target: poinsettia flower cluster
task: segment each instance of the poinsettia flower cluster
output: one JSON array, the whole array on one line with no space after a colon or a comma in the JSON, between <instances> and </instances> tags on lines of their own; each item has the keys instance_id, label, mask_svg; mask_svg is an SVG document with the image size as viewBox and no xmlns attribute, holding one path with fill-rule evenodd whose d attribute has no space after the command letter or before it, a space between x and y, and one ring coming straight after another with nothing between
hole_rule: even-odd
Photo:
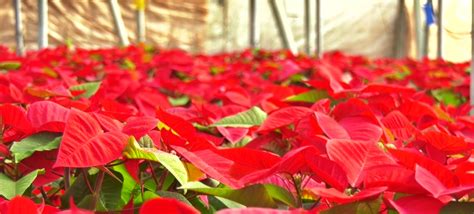
<instances>
[{"instance_id":1,"label":"poinsettia flower cluster","mask_svg":"<svg viewBox=\"0 0 474 214\"><path fill-rule=\"evenodd\" d=\"M6 48L0 48L0 213L58 213L129 212L152 213L159 211L170 213L357 213L436 213L457 210L472 211L474 188L474 160L471 156L474 145L474 117L469 116L469 63L448 63L442 60L378 59L345 55L339 52L327 53L321 59L305 55L294 55L287 51L248 50L241 52L212 55L194 55L178 50L164 50L146 46L90 50L65 47L28 52L25 57L18 57Z\"/></svg>"}]
</instances>

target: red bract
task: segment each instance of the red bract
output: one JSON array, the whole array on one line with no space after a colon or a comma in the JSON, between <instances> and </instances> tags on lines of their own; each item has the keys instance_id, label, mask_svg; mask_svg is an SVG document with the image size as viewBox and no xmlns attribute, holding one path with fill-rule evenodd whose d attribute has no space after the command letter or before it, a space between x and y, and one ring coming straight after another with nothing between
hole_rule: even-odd
<instances>
[{"instance_id":1,"label":"red bract","mask_svg":"<svg viewBox=\"0 0 474 214\"><path fill-rule=\"evenodd\" d=\"M58 157L53 167L87 167L104 165L120 157L128 136L120 132L114 131L104 133L99 124L92 116L85 112L79 111L81 110L72 109L68 117L67 124L65 128L64 135L59 150Z\"/></svg>"},{"instance_id":2,"label":"red bract","mask_svg":"<svg viewBox=\"0 0 474 214\"><path fill-rule=\"evenodd\" d=\"M256 50L214 55L192 55L180 50L163 50L141 44L129 47L91 50L64 47L28 52L25 57L19 57L0 46L0 213L55 213L62 209L61 213L121 212L162 213L318 213L358 213L363 212L436 213L456 209L467 213L474 199L474 163L472 155L474 142L474 117L469 116L469 63L452 63L441 60L371 59L360 56L348 56L340 52L325 53L322 58L305 55L295 55L287 50L268 51Z\"/></svg>"},{"instance_id":3,"label":"red bract","mask_svg":"<svg viewBox=\"0 0 474 214\"><path fill-rule=\"evenodd\" d=\"M376 143L367 141L343 140L330 140L327 144L327 151L330 158L341 166L347 174L349 182L353 187L357 187L362 182L366 175L366 171L372 167L380 166L395 165L395 162L380 149L377 147Z\"/></svg>"},{"instance_id":4,"label":"red bract","mask_svg":"<svg viewBox=\"0 0 474 214\"><path fill-rule=\"evenodd\" d=\"M159 212L174 214L196 214L200 213L197 210L190 206L178 201L175 199L158 198L160 199L156 199L150 200L145 203L144 203L139 212L141 214L150 214L154 213Z\"/></svg>"},{"instance_id":5,"label":"red bract","mask_svg":"<svg viewBox=\"0 0 474 214\"><path fill-rule=\"evenodd\" d=\"M66 121L69 111L70 110L60 105L53 102L47 101L40 101L31 104L28 109L27 116L28 119L34 128L38 131L63 132Z\"/></svg>"},{"instance_id":6,"label":"red bract","mask_svg":"<svg viewBox=\"0 0 474 214\"><path fill-rule=\"evenodd\" d=\"M296 122L305 117L310 115L313 111L311 109L302 107L286 107L288 108L283 108L272 113L265 121L260 127L258 131L261 132L267 131L282 127Z\"/></svg>"}]
</instances>

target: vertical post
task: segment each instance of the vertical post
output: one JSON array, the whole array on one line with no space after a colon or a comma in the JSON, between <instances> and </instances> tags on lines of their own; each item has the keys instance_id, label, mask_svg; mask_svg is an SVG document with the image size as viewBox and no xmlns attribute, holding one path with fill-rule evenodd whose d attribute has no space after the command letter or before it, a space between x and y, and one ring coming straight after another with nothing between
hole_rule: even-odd
<instances>
[{"instance_id":1,"label":"vertical post","mask_svg":"<svg viewBox=\"0 0 474 214\"><path fill-rule=\"evenodd\" d=\"M291 49L289 50L293 53L297 53L297 47L293 34L291 30L290 25L288 22L288 18L284 10L284 6L281 0L269 0L271 10L277 25L280 36L285 47L286 48Z\"/></svg>"},{"instance_id":2,"label":"vertical post","mask_svg":"<svg viewBox=\"0 0 474 214\"><path fill-rule=\"evenodd\" d=\"M405 57L405 42L404 44L405 38L406 29L405 22L405 0L399 0L398 3L398 14L396 20L396 26L394 30L394 34L395 34L394 38L393 53L393 57L400 58L401 58Z\"/></svg>"},{"instance_id":3,"label":"vertical post","mask_svg":"<svg viewBox=\"0 0 474 214\"><path fill-rule=\"evenodd\" d=\"M472 109L474 106L474 2L471 1L471 15L472 13L471 22L471 59L470 78L470 105L471 109L470 114L472 117L474 114L474 109Z\"/></svg>"},{"instance_id":4,"label":"vertical post","mask_svg":"<svg viewBox=\"0 0 474 214\"><path fill-rule=\"evenodd\" d=\"M146 0L135 0L136 12L136 17L137 33L137 42L142 43L146 41L146 31L145 16Z\"/></svg>"},{"instance_id":5,"label":"vertical post","mask_svg":"<svg viewBox=\"0 0 474 214\"><path fill-rule=\"evenodd\" d=\"M255 48L259 46L259 35L260 33L259 22L257 14L257 8L258 10L257 4L257 0L249 0L249 27L250 25L249 34L249 43L250 47Z\"/></svg>"},{"instance_id":6,"label":"vertical post","mask_svg":"<svg viewBox=\"0 0 474 214\"><path fill-rule=\"evenodd\" d=\"M128 36L127 33L122 17L120 9L120 5L118 4L117 0L109 0L109 5L113 16L114 24L116 30L120 40L120 45L123 46L128 46L129 44Z\"/></svg>"},{"instance_id":7,"label":"vertical post","mask_svg":"<svg viewBox=\"0 0 474 214\"><path fill-rule=\"evenodd\" d=\"M320 0L316 0L316 39L316 54L318 58L322 58L322 51L323 53L322 47L322 43L321 24L321 4Z\"/></svg>"},{"instance_id":8,"label":"vertical post","mask_svg":"<svg viewBox=\"0 0 474 214\"><path fill-rule=\"evenodd\" d=\"M415 35L416 41L415 39L416 51L416 57L417 59L421 59L423 54L422 52L423 36L421 16L421 11L420 0L415 0L414 5L415 26Z\"/></svg>"},{"instance_id":9,"label":"vertical post","mask_svg":"<svg viewBox=\"0 0 474 214\"><path fill-rule=\"evenodd\" d=\"M48 5L47 0L38 0L38 14L39 20L38 39L38 48L41 49L46 48L48 45Z\"/></svg>"},{"instance_id":10,"label":"vertical post","mask_svg":"<svg viewBox=\"0 0 474 214\"><path fill-rule=\"evenodd\" d=\"M24 47L23 28L21 10L21 0L13 0L13 4L15 13L15 28L16 48L16 52L17 56L22 56L24 53Z\"/></svg>"},{"instance_id":11,"label":"vertical post","mask_svg":"<svg viewBox=\"0 0 474 214\"><path fill-rule=\"evenodd\" d=\"M429 47L430 29L430 24L432 23L428 23L427 19L425 22L424 28L423 43L422 47L423 49L422 53L423 57L427 57L429 52ZM427 5L431 5L432 8L432 0L427 0ZM428 20L428 17L427 18Z\"/></svg>"},{"instance_id":12,"label":"vertical post","mask_svg":"<svg viewBox=\"0 0 474 214\"><path fill-rule=\"evenodd\" d=\"M438 38L437 43L437 58L443 58L443 26L444 28L443 19L443 2L442 0L438 0L438 15L437 20L438 24L437 35Z\"/></svg>"},{"instance_id":13,"label":"vertical post","mask_svg":"<svg viewBox=\"0 0 474 214\"><path fill-rule=\"evenodd\" d=\"M310 0L305 0L304 3L304 32L305 46L305 50L306 54L310 54L311 53L310 40L310 28L311 24L310 20L311 16L310 9Z\"/></svg>"}]
</instances>

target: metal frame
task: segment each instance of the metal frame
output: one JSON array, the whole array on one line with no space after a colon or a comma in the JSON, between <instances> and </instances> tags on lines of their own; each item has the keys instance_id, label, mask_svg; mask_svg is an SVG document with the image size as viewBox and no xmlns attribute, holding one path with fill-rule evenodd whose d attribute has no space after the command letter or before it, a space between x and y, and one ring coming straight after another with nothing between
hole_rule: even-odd
<instances>
[{"instance_id":1,"label":"metal frame","mask_svg":"<svg viewBox=\"0 0 474 214\"><path fill-rule=\"evenodd\" d=\"M429 48L430 34L430 27L427 21L425 21L424 30L423 40L422 51L422 55L423 57L427 57L429 52ZM431 8L432 6L432 0L427 0L427 4L431 4Z\"/></svg>"},{"instance_id":2,"label":"metal frame","mask_svg":"<svg viewBox=\"0 0 474 214\"><path fill-rule=\"evenodd\" d=\"M249 0L249 28L250 26L249 33L249 43L250 47L255 48L259 46L259 42L260 28L258 16L257 12L258 8L257 4L257 0Z\"/></svg>"},{"instance_id":3,"label":"metal frame","mask_svg":"<svg viewBox=\"0 0 474 214\"><path fill-rule=\"evenodd\" d=\"M21 0L13 0L13 5L15 13L15 30L16 48L16 52L17 56L22 56L24 53L24 45L23 26L22 20L21 5Z\"/></svg>"},{"instance_id":4,"label":"metal frame","mask_svg":"<svg viewBox=\"0 0 474 214\"><path fill-rule=\"evenodd\" d=\"M284 11L284 6L282 1L280 0L269 0L270 7L275 20L277 24L278 30L283 43L284 47L289 49L292 53L297 53L298 51L296 43L288 21L288 17Z\"/></svg>"},{"instance_id":5,"label":"metal frame","mask_svg":"<svg viewBox=\"0 0 474 214\"><path fill-rule=\"evenodd\" d=\"M311 12L310 7L311 9L311 4L310 0L304 0L304 32L305 48L305 52L306 54L310 54L311 52L311 29Z\"/></svg>"},{"instance_id":6,"label":"metal frame","mask_svg":"<svg viewBox=\"0 0 474 214\"><path fill-rule=\"evenodd\" d=\"M406 32L405 15L405 0L399 0L398 3L398 8L396 20L395 33L393 47L393 57L398 58L402 58L406 56L406 48L405 43L406 39L405 35L407 31Z\"/></svg>"},{"instance_id":7,"label":"metal frame","mask_svg":"<svg viewBox=\"0 0 474 214\"><path fill-rule=\"evenodd\" d=\"M41 49L46 48L48 45L48 5L47 0L38 0L38 15L39 19L38 40L38 48Z\"/></svg>"},{"instance_id":8,"label":"metal frame","mask_svg":"<svg viewBox=\"0 0 474 214\"><path fill-rule=\"evenodd\" d=\"M137 29L136 27L137 33L136 31L137 37L137 42L139 42L144 43L146 40L146 26L145 7L145 0L136 0L136 21Z\"/></svg>"},{"instance_id":9,"label":"metal frame","mask_svg":"<svg viewBox=\"0 0 474 214\"><path fill-rule=\"evenodd\" d=\"M437 35L438 38L437 43L437 58L443 58L443 46L444 42L443 33L444 24L443 17L443 0L438 0L438 7L437 26L438 24Z\"/></svg>"},{"instance_id":10,"label":"metal frame","mask_svg":"<svg viewBox=\"0 0 474 214\"><path fill-rule=\"evenodd\" d=\"M471 58L470 77L470 105L471 109L470 114L472 117L474 114L474 109L472 109L474 106L474 2L471 2L472 6L471 11L472 16L471 21Z\"/></svg>"},{"instance_id":11,"label":"metal frame","mask_svg":"<svg viewBox=\"0 0 474 214\"><path fill-rule=\"evenodd\" d=\"M316 40L316 54L318 58L322 58L323 48L323 43L321 29L321 16L322 18L321 11L321 4L320 0L316 0Z\"/></svg>"},{"instance_id":12,"label":"metal frame","mask_svg":"<svg viewBox=\"0 0 474 214\"><path fill-rule=\"evenodd\" d=\"M120 41L120 45L123 46L128 46L130 43L128 39L128 36L126 28L123 21L120 9L120 5L118 4L117 0L109 0L109 4L112 14L114 22L114 25L118 35Z\"/></svg>"},{"instance_id":13,"label":"metal frame","mask_svg":"<svg viewBox=\"0 0 474 214\"><path fill-rule=\"evenodd\" d=\"M423 55L423 46L422 48L423 42L423 33L422 26L421 11L421 7L420 0L415 0L414 2L414 6L415 26L415 37L416 53L416 57L417 59L421 59Z\"/></svg>"}]
</instances>

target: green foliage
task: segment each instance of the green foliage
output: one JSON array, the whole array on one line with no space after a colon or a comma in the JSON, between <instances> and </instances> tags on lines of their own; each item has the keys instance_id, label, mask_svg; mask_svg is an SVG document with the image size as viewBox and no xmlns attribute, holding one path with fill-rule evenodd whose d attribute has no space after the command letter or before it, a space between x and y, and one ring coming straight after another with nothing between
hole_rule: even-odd
<instances>
[{"instance_id":1,"label":"green foliage","mask_svg":"<svg viewBox=\"0 0 474 214\"><path fill-rule=\"evenodd\" d=\"M2 61L4 62L0 62L0 70L16 70L20 68L21 66L21 62L17 61Z\"/></svg>"},{"instance_id":2,"label":"green foliage","mask_svg":"<svg viewBox=\"0 0 474 214\"><path fill-rule=\"evenodd\" d=\"M382 200L380 199L375 199L377 200L368 201L364 201L348 203L349 204L338 205L333 207L328 210L321 212L323 214L375 214L379 213L380 208Z\"/></svg>"},{"instance_id":3,"label":"green foliage","mask_svg":"<svg viewBox=\"0 0 474 214\"><path fill-rule=\"evenodd\" d=\"M433 96L436 100L445 104L446 105L458 106L465 102L465 100L462 95L459 94L450 89L438 89L436 90L432 90L431 92Z\"/></svg>"},{"instance_id":4,"label":"green foliage","mask_svg":"<svg viewBox=\"0 0 474 214\"><path fill-rule=\"evenodd\" d=\"M72 86L68 89L71 91L83 91L83 93L75 97L78 98L89 98L93 96L99 89L101 84L101 82L89 82L87 83L80 84L78 85Z\"/></svg>"},{"instance_id":5,"label":"green foliage","mask_svg":"<svg viewBox=\"0 0 474 214\"><path fill-rule=\"evenodd\" d=\"M15 162L18 163L22 160L31 156L34 152L39 151L47 151L55 149L59 147L60 142L62 138L60 135L55 133L42 132L30 136L25 138L18 142L14 142L10 149L14 156Z\"/></svg>"},{"instance_id":6,"label":"green foliage","mask_svg":"<svg viewBox=\"0 0 474 214\"><path fill-rule=\"evenodd\" d=\"M124 150L124 156L129 159L134 159L147 160L151 161L158 162L164 166L181 184L187 183L188 179L187 169L184 164L179 158L178 156L152 148L141 148L134 138L130 138L130 139L128 144Z\"/></svg>"},{"instance_id":7,"label":"green foliage","mask_svg":"<svg viewBox=\"0 0 474 214\"><path fill-rule=\"evenodd\" d=\"M263 121L267 118L267 114L264 111L257 107L252 107L252 108L246 111L233 115L225 117L214 123L212 126L233 127L237 127L246 128L259 125L263 123Z\"/></svg>"},{"instance_id":8,"label":"green foliage","mask_svg":"<svg viewBox=\"0 0 474 214\"><path fill-rule=\"evenodd\" d=\"M286 98L285 101L294 102L302 102L313 103L324 98L328 98L329 96L327 92L328 91L318 90L311 90L306 92L291 96Z\"/></svg>"},{"instance_id":9,"label":"green foliage","mask_svg":"<svg viewBox=\"0 0 474 214\"><path fill-rule=\"evenodd\" d=\"M33 182L37 176L39 171L40 170L35 170L16 181L13 180L6 175L2 173L1 175L0 173L0 195L3 196L8 199L12 199L14 197L18 195L22 195Z\"/></svg>"},{"instance_id":10,"label":"green foliage","mask_svg":"<svg viewBox=\"0 0 474 214\"><path fill-rule=\"evenodd\" d=\"M236 190L226 187L217 187L215 188L207 186L202 183L198 182L190 182L180 188L194 191L200 193L219 197L234 201L240 204L251 207L251 206L262 207L276 208L280 204L284 204L288 206L295 207L296 203L291 193L284 189L280 187L270 184L257 184L248 186L241 189Z\"/></svg>"},{"instance_id":11,"label":"green foliage","mask_svg":"<svg viewBox=\"0 0 474 214\"><path fill-rule=\"evenodd\" d=\"M440 213L443 214L470 214L474 213L474 202L457 202L453 201L451 202L450 202L441 209Z\"/></svg>"}]
</instances>

